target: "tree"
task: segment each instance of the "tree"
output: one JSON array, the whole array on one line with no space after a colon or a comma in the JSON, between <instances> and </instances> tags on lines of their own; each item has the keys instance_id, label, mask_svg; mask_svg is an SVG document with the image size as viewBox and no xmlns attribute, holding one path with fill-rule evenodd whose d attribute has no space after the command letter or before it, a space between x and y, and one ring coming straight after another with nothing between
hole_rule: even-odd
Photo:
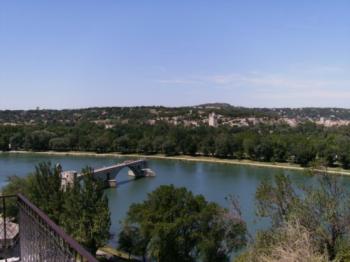
<instances>
[{"instance_id":1,"label":"tree","mask_svg":"<svg viewBox=\"0 0 350 262\"><path fill-rule=\"evenodd\" d=\"M123 227L123 229L119 234L118 244L120 249L125 251L129 253L129 258L130 260L131 254L137 254L142 256L145 262L145 258L147 249L147 241L141 236L140 231L137 227L131 226L126 223Z\"/></svg>"},{"instance_id":2,"label":"tree","mask_svg":"<svg viewBox=\"0 0 350 262\"><path fill-rule=\"evenodd\" d=\"M278 226L284 222L289 216L292 209L294 207L298 204L299 200L292 186L290 178L281 173L275 176L273 184L266 181L262 182L257 189L256 194L257 214L262 217L270 217L272 222L274 226Z\"/></svg>"},{"instance_id":3,"label":"tree","mask_svg":"<svg viewBox=\"0 0 350 262\"><path fill-rule=\"evenodd\" d=\"M264 137L266 138L262 138L258 146L256 146L255 151L256 158L261 161L271 161L271 159L273 156L273 151L274 147L270 138Z\"/></svg>"},{"instance_id":4,"label":"tree","mask_svg":"<svg viewBox=\"0 0 350 262\"><path fill-rule=\"evenodd\" d=\"M14 195L18 193L20 193L26 195L28 194L29 186L29 181L28 177L21 177L14 175L9 177L8 176L6 185L2 188L1 193L4 195ZM18 209L17 203L17 199L9 198L6 200L7 216L12 217L17 217Z\"/></svg>"},{"instance_id":5,"label":"tree","mask_svg":"<svg viewBox=\"0 0 350 262\"><path fill-rule=\"evenodd\" d=\"M197 151L197 144L193 137L190 135L185 135L183 139L181 140L182 148L182 153L185 154L192 155L192 156L196 155Z\"/></svg>"},{"instance_id":6,"label":"tree","mask_svg":"<svg viewBox=\"0 0 350 262\"><path fill-rule=\"evenodd\" d=\"M172 138L168 137L169 138L166 138L162 145L162 149L165 155L170 156L178 154L177 147L175 142Z\"/></svg>"},{"instance_id":7,"label":"tree","mask_svg":"<svg viewBox=\"0 0 350 262\"><path fill-rule=\"evenodd\" d=\"M138 153L149 154L153 152L152 141L153 140L149 137L145 137L138 141L137 150Z\"/></svg>"},{"instance_id":8,"label":"tree","mask_svg":"<svg viewBox=\"0 0 350 262\"><path fill-rule=\"evenodd\" d=\"M83 170L83 177L81 182L75 181L74 185L68 188L65 194L63 206L64 211L60 217L61 224L68 234L75 238L78 242L85 246L92 254L95 254L98 248L105 245L110 236L109 231L111 223L107 197L104 195L102 182L94 179L91 168L87 168Z\"/></svg>"},{"instance_id":9,"label":"tree","mask_svg":"<svg viewBox=\"0 0 350 262\"><path fill-rule=\"evenodd\" d=\"M245 244L245 237L246 229L245 224L240 217L234 217L230 216L228 210L221 208L217 204L208 202L201 195L195 196L184 188L176 188L172 185L168 186L162 186L149 194L147 200L140 204L133 204L128 211L123 230L120 235L119 241L125 244L136 243L134 248L141 250L147 251L147 254L158 261L194 261L199 258L203 261L226 261L229 255L232 251L241 247ZM133 234L127 234L132 227L137 233ZM136 241L132 239L134 235L143 241ZM121 246L129 252L130 248L126 245Z\"/></svg>"},{"instance_id":10,"label":"tree","mask_svg":"<svg viewBox=\"0 0 350 262\"><path fill-rule=\"evenodd\" d=\"M16 133L15 133L10 137L10 141L9 142L11 145L11 149L15 149L22 148L24 141L24 137L23 133L19 132L18 132Z\"/></svg>"},{"instance_id":11,"label":"tree","mask_svg":"<svg viewBox=\"0 0 350 262\"><path fill-rule=\"evenodd\" d=\"M214 155L215 151L215 142L213 137L212 136L208 136L203 138L202 137L200 144L200 148L201 152L205 155Z\"/></svg>"},{"instance_id":12,"label":"tree","mask_svg":"<svg viewBox=\"0 0 350 262\"><path fill-rule=\"evenodd\" d=\"M9 144L9 143L6 137L2 135L0 135L0 151L6 151L10 148L8 146Z\"/></svg>"},{"instance_id":13,"label":"tree","mask_svg":"<svg viewBox=\"0 0 350 262\"><path fill-rule=\"evenodd\" d=\"M47 214L51 219L57 223L59 223L60 216L63 211L62 209L64 192L61 189L61 181L60 174L61 170L58 166L53 167L50 162L39 163L35 168L35 172L28 177L29 181L28 192L28 196L30 200Z\"/></svg>"},{"instance_id":14,"label":"tree","mask_svg":"<svg viewBox=\"0 0 350 262\"><path fill-rule=\"evenodd\" d=\"M238 257L235 261L238 262L244 262L248 261L253 262L274 262L285 261L316 262L325 262L329 261L326 255L321 253L318 249L319 248L313 244L311 233L297 221L290 221L282 224L273 234L268 235L259 234L256 241L253 245L254 248L251 248ZM266 244L266 237L271 239Z\"/></svg>"},{"instance_id":15,"label":"tree","mask_svg":"<svg viewBox=\"0 0 350 262\"><path fill-rule=\"evenodd\" d=\"M136 244L134 240L136 238L132 235L139 233L138 232L137 228L134 228L127 225L125 225L123 229L124 230L120 232L119 236L118 245L119 243L119 248L125 251L129 254L129 260L132 252L133 252L133 248Z\"/></svg>"},{"instance_id":16,"label":"tree","mask_svg":"<svg viewBox=\"0 0 350 262\"><path fill-rule=\"evenodd\" d=\"M63 198L63 193L61 190L60 168L52 166L50 162L44 162L37 165L34 172L25 177L11 176L8 179L6 186L2 189L2 193L10 195L20 193L29 198L32 202L46 213L51 219L57 223L59 223L59 219L61 212L63 212L62 208ZM17 212L17 208L14 203L13 206L10 202L9 207L9 214L12 216L16 216Z\"/></svg>"},{"instance_id":17,"label":"tree","mask_svg":"<svg viewBox=\"0 0 350 262\"><path fill-rule=\"evenodd\" d=\"M341 253L350 247L350 204L350 195L348 190L342 186L336 177L319 172L320 168L316 168L317 176L317 181L316 186L298 187L300 197L296 195L290 180L285 175L279 175L275 177L274 185L264 182L259 187L256 195L258 207L258 215L265 217L269 217L272 221L273 227L269 230L259 233L257 249L262 245L265 249L276 243L276 236L284 223L293 223L296 221L309 232L312 244L316 247L318 252L327 256L329 260L346 256L349 256L349 252ZM339 261L343 261L342 257Z\"/></svg>"},{"instance_id":18,"label":"tree","mask_svg":"<svg viewBox=\"0 0 350 262\"><path fill-rule=\"evenodd\" d=\"M315 159L316 155L316 152L314 146L311 142L310 139L304 138L300 138L300 140L296 142L296 144L294 147L295 162L301 165L302 166L307 166L311 161Z\"/></svg>"},{"instance_id":19,"label":"tree","mask_svg":"<svg viewBox=\"0 0 350 262\"><path fill-rule=\"evenodd\" d=\"M36 130L26 136L24 146L26 149L39 150L48 150L49 148L49 142L51 138L55 137L55 134L46 130Z\"/></svg>"},{"instance_id":20,"label":"tree","mask_svg":"<svg viewBox=\"0 0 350 262\"><path fill-rule=\"evenodd\" d=\"M305 208L308 212L303 212L303 220L308 228L310 228L311 232L316 232L319 246L322 247L326 247L327 252L330 259L335 259L340 243L347 239L348 247L350 246L349 238L350 232L350 205L349 207L350 199L350 195L348 190L343 186L342 186L337 178L324 173L320 175L319 182L319 187L310 189L308 188L305 189L307 196L305 200ZM313 220L313 224L309 222Z\"/></svg>"},{"instance_id":21,"label":"tree","mask_svg":"<svg viewBox=\"0 0 350 262\"><path fill-rule=\"evenodd\" d=\"M342 167L346 169L349 168L350 164L350 138L346 136L338 136L336 140L338 152L337 153L337 157L338 157L340 162L342 165Z\"/></svg>"},{"instance_id":22,"label":"tree","mask_svg":"<svg viewBox=\"0 0 350 262\"><path fill-rule=\"evenodd\" d=\"M95 151L99 153L102 153L110 151L110 149L112 142L113 141L108 133L106 133L98 137L93 141L92 146Z\"/></svg>"},{"instance_id":23,"label":"tree","mask_svg":"<svg viewBox=\"0 0 350 262\"><path fill-rule=\"evenodd\" d=\"M66 151L70 149L70 142L68 138L64 137L56 137L58 138L54 138L50 139L49 144L50 149L51 149L55 151Z\"/></svg>"},{"instance_id":24,"label":"tree","mask_svg":"<svg viewBox=\"0 0 350 262\"><path fill-rule=\"evenodd\" d=\"M244 138L243 141L243 145L244 153L246 157L251 159L255 159L256 157L255 151L256 147L259 143L258 139L256 135L249 134L249 135Z\"/></svg>"},{"instance_id":25,"label":"tree","mask_svg":"<svg viewBox=\"0 0 350 262\"><path fill-rule=\"evenodd\" d=\"M132 141L127 134L123 136L119 137L114 140L113 143L114 149L118 152L125 153L129 153L133 151L132 142Z\"/></svg>"},{"instance_id":26,"label":"tree","mask_svg":"<svg viewBox=\"0 0 350 262\"><path fill-rule=\"evenodd\" d=\"M274 141L273 139L274 144L272 145L273 153L273 160L279 162L286 162L288 157L287 150L287 144L285 140L288 139L283 137L277 136L273 136Z\"/></svg>"},{"instance_id":27,"label":"tree","mask_svg":"<svg viewBox=\"0 0 350 262\"><path fill-rule=\"evenodd\" d=\"M229 136L224 134L220 134L219 136L215 138L215 146L216 150L215 151L215 155L219 157L227 157L231 155L232 155L232 149L230 141Z\"/></svg>"}]
</instances>

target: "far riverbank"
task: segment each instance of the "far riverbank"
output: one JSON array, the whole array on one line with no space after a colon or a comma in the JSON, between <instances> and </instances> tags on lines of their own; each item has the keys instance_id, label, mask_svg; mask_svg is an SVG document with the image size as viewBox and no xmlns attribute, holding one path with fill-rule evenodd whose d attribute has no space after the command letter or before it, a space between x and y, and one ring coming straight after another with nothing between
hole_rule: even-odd
<instances>
[{"instance_id":1,"label":"far riverbank","mask_svg":"<svg viewBox=\"0 0 350 262\"><path fill-rule=\"evenodd\" d=\"M272 168L293 170L304 171L308 169L295 164L274 162L261 162L249 160L225 159L221 159L213 157L197 156L189 156L183 155L171 156L167 156L160 154L152 155L132 154L110 153L96 153L92 152L72 151L63 152L51 151L38 152L28 151L10 151L8 152L4 152L2 153L19 154L37 154L50 155L73 156L83 156L106 157L128 157L137 158L156 159L175 160L182 161L203 162L224 164L239 165L258 167ZM346 170L341 168L327 168L327 173L331 174L340 175L350 176L350 170Z\"/></svg>"}]
</instances>

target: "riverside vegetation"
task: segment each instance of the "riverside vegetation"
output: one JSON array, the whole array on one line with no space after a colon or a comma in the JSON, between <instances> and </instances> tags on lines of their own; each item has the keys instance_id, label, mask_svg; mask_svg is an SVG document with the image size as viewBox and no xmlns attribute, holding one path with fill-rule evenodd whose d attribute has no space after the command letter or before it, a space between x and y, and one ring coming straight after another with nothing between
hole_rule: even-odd
<instances>
[{"instance_id":1,"label":"riverside vegetation","mask_svg":"<svg viewBox=\"0 0 350 262\"><path fill-rule=\"evenodd\" d=\"M85 151L101 153L116 152L127 154L135 153L142 154L154 154L161 153L169 156L181 154L194 156L198 155L234 159L244 159L268 162L286 162L298 164L302 166L309 166L316 160L322 159L326 161L327 166L334 167L339 166L348 170L350 163L350 127L346 126L329 128L323 127L310 122L301 124L296 127L292 127L285 125L259 125L251 127L222 127L214 128L205 126L193 127L176 126L165 123L159 123L155 125L140 124L136 122L131 124L119 124L112 128L107 129L103 126L90 122L79 122L74 124L64 124L60 123L25 125L9 126L0 124L0 150L21 150L44 151L50 150L57 151Z\"/></svg>"},{"instance_id":2,"label":"riverside vegetation","mask_svg":"<svg viewBox=\"0 0 350 262\"><path fill-rule=\"evenodd\" d=\"M338 178L319 171L322 167L318 167L317 172L310 170L310 174L317 177L318 182L306 188L292 184L288 176L282 174L275 176L272 182L262 182L256 192L256 212L262 218L269 218L272 227L257 232L256 236L251 236L245 222L242 218L238 201L232 196L228 196L229 208L225 209L214 203L206 201L202 195L194 195L185 188L176 188L171 185L161 186L147 196L144 202L131 205L119 236L119 248L131 254L160 261L229 261L233 252L241 250L240 254L233 259L237 261L292 261L313 261L317 262L330 261L350 261L350 192L340 184ZM9 177L9 183L1 191L7 194L21 192L37 205L83 245L93 253L100 247L106 244L109 238L110 217L107 200L98 181L94 180L89 168L84 169L85 175L82 183L78 183L64 193L60 187L59 170L47 163L37 165L35 172L25 178ZM15 206L11 206L12 216L16 211Z\"/></svg>"},{"instance_id":3,"label":"riverside vegetation","mask_svg":"<svg viewBox=\"0 0 350 262\"><path fill-rule=\"evenodd\" d=\"M333 108L269 109L245 108L235 107L225 104L209 104L191 107L168 108L164 107L126 107L94 108L70 110L34 110L0 111L0 151L17 150L40 151L84 151L102 153L115 152L127 154L152 154L205 156L234 159L244 159L256 161L293 163L303 166L312 165L315 160L323 159L329 167L341 167L347 170L350 166L350 126L344 125L329 127L315 123L321 118L328 119L335 121L350 121L350 110ZM226 119L244 118L263 119L254 124L233 126L221 123L217 128L209 127L207 122L209 112L214 112ZM291 118L296 120L296 126L291 126L278 120Z\"/></svg>"}]
</instances>

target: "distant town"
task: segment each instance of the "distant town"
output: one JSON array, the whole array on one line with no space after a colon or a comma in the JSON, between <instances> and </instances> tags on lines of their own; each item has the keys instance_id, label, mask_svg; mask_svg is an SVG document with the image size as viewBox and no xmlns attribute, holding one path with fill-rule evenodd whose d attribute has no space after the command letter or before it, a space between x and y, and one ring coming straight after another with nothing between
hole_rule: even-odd
<instances>
[{"instance_id":1,"label":"distant town","mask_svg":"<svg viewBox=\"0 0 350 262\"><path fill-rule=\"evenodd\" d=\"M33 110L4 110L0 111L0 124L9 126L45 124L53 123L74 124L81 121L88 121L105 127L106 129L111 128L118 124L126 124L137 121L140 124L154 125L161 122L178 126L193 127L204 126L219 127L217 126L240 127L245 127L254 126L260 124L271 125L282 124L294 127L301 123L310 122L327 127L350 125L350 109L338 108L251 108L237 107L222 103L213 103L195 106L181 107L144 106L136 107L113 107L57 110L41 109L39 107Z\"/></svg>"}]
</instances>

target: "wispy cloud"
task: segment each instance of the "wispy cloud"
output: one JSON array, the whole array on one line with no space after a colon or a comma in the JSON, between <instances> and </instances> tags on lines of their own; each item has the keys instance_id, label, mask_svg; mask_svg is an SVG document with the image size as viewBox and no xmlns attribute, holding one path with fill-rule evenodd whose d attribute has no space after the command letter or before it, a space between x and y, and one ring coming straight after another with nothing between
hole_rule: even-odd
<instances>
[{"instance_id":1,"label":"wispy cloud","mask_svg":"<svg viewBox=\"0 0 350 262\"><path fill-rule=\"evenodd\" d=\"M297 66L291 66L289 70L282 72L275 73L259 71L241 73L235 72L222 74L202 75L194 75L183 77L176 77L167 79L157 80L157 82L166 85L181 87L188 86L190 89L196 87L199 93L203 88L210 91L214 94L220 90L233 99L237 99L241 97L240 101L247 99L254 101L261 101L273 104L281 103L281 101L288 101L288 105L294 104L313 105L317 102L321 105L331 102L335 105L341 100L343 104L348 102L344 101L350 98L350 76L348 68L339 66L326 65L304 66L301 65Z\"/></svg>"},{"instance_id":2,"label":"wispy cloud","mask_svg":"<svg viewBox=\"0 0 350 262\"><path fill-rule=\"evenodd\" d=\"M164 79L156 80L156 82L163 84L175 84L175 85L179 84L183 85L190 84L200 84L204 82L200 80L196 80L188 78L174 78L172 79Z\"/></svg>"},{"instance_id":3,"label":"wispy cloud","mask_svg":"<svg viewBox=\"0 0 350 262\"><path fill-rule=\"evenodd\" d=\"M277 88L284 91L302 90L307 91L307 89L318 90L330 90L334 93L334 88L342 89L350 87L350 75L346 69L342 67L332 66L314 66L316 67L306 69L302 67L299 71L295 70L290 70L290 72L280 73L270 73L259 71L244 73L229 73L223 74L203 75L179 77L157 80L158 83L176 85L184 85L188 84L195 85L200 85L221 87L233 87L231 88L242 87L258 90L262 88L266 90L271 89L275 90Z\"/></svg>"},{"instance_id":4,"label":"wispy cloud","mask_svg":"<svg viewBox=\"0 0 350 262\"><path fill-rule=\"evenodd\" d=\"M248 74L240 74L218 75L207 78L213 83L223 85L254 87L258 88L263 87L280 88L297 89L311 87L321 87L326 86L330 83L315 79L301 79L287 76L283 75L274 74L254 73Z\"/></svg>"},{"instance_id":5,"label":"wispy cloud","mask_svg":"<svg viewBox=\"0 0 350 262\"><path fill-rule=\"evenodd\" d=\"M295 75L293 76L281 74L254 73L252 74L241 74L221 75L210 77L209 79L212 83L222 85L241 86L245 86L248 88L268 88L273 89L278 88L282 90L299 90L301 89L307 91L306 89L326 89L341 88L345 88L350 86L350 78L341 79L329 78L323 76L321 77L303 77Z\"/></svg>"}]
</instances>

